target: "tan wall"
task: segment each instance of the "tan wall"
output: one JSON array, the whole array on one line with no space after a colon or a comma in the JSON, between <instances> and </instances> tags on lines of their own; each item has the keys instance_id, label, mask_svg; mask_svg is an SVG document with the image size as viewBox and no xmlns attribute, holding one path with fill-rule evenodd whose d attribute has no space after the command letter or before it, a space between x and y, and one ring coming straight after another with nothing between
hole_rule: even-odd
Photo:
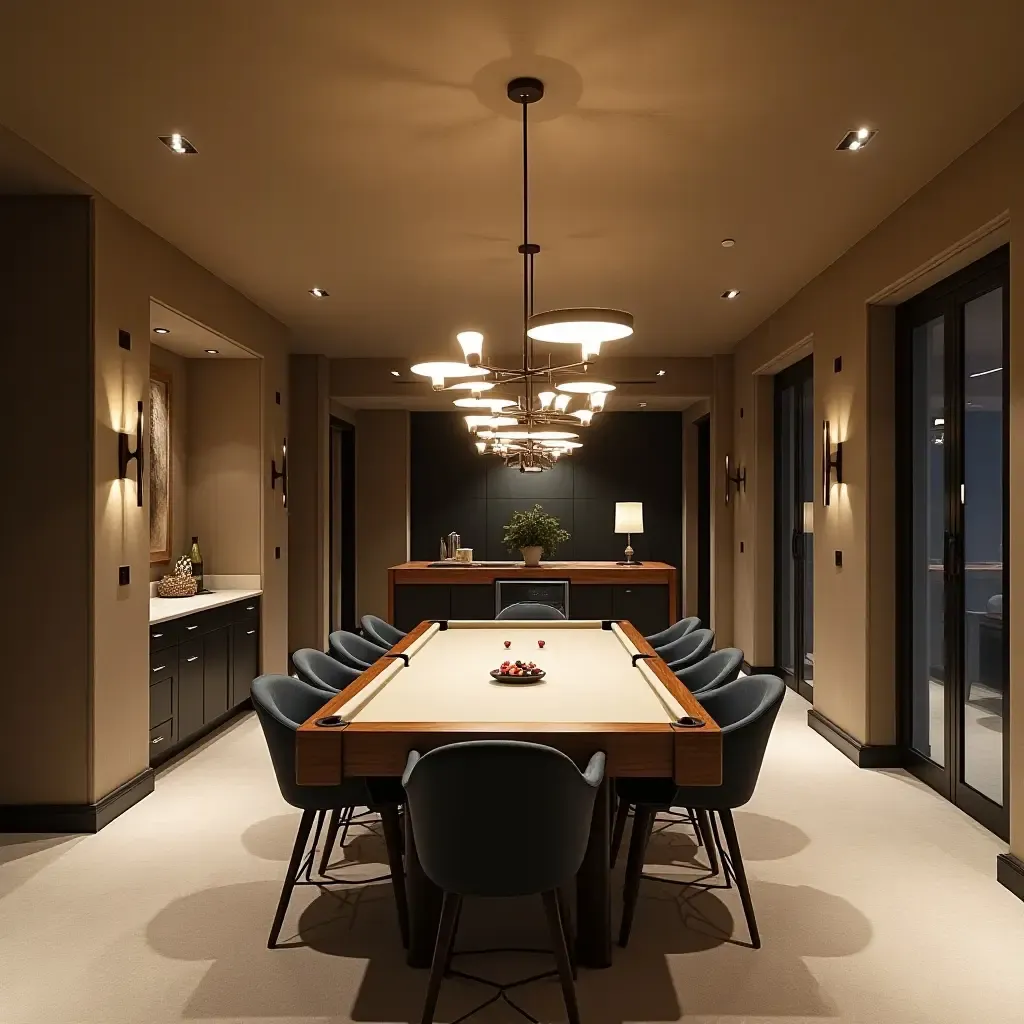
<instances>
[{"instance_id":1,"label":"tan wall","mask_svg":"<svg viewBox=\"0 0 1024 1024\"><path fill-rule=\"evenodd\" d=\"M828 509L815 497L815 705L820 712L861 741L886 744L894 738L895 673L892 588L883 583L893 572L892 436L891 413L891 323L870 305L901 300L1005 239L1007 216L1012 254L1024 243L1024 110L1020 109L950 166L801 291L737 347L735 408L758 406L757 374L802 345L813 344L815 423L828 419L844 443L844 484L835 488ZM768 650L763 618L773 601L768 555L771 533L749 529L740 527L756 556L735 561L735 593L754 592L754 602L736 601L738 640L751 645L756 660ZM734 418L735 456L742 464L759 466L748 478L747 502L754 518L772 516L767 473L761 473L763 416ZM1011 850L1024 853L1024 714L1011 719ZM1024 270L1019 260L1011 258L1011 348L1016 354L1024 344ZM1024 360L1010 358L1011 440L1024 428ZM1011 518L1018 520L1024 497L1024 446L1011 442ZM1011 641L1011 707L1024 705L1024 644ZM1024 557L1014 547L1010 557L1011 592L1024 585ZM1023 636L1024 612L1019 601L1010 601L1010 638ZM820 430L816 432L816 497L820 492ZM843 550L843 568L834 567L834 550ZM842 372L834 373L833 359L842 356Z\"/></svg>"},{"instance_id":2,"label":"tan wall","mask_svg":"<svg viewBox=\"0 0 1024 1024\"><path fill-rule=\"evenodd\" d=\"M734 613L733 570L734 563L733 540L733 513L735 501L726 502L725 460L727 453L734 461L733 440L733 356L715 356L713 362L713 377L710 403L711 411L710 477L711 484L710 525L712 554L711 563L711 627L715 632L716 646L720 648L733 646Z\"/></svg>"},{"instance_id":3,"label":"tan wall","mask_svg":"<svg viewBox=\"0 0 1024 1024\"><path fill-rule=\"evenodd\" d=\"M703 399L688 407L683 414L683 535L682 604L681 617L696 615L698 608L698 468L697 421L710 413L710 400Z\"/></svg>"},{"instance_id":4,"label":"tan wall","mask_svg":"<svg viewBox=\"0 0 1024 1024\"><path fill-rule=\"evenodd\" d=\"M388 617L387 567L408 560L409 539L409 413L404 411L363 411L358 412L356 426L356 507L357 601L358 615L371 614Z\"/></svg>"},{"instance_id":5,"label":"tan wall","mask_svg":"<svg viewBox=\"0 0 1024 1024\"><path fill-rule=\"evenodd\" d=\"M189 441L186 534L189 545L193 536L198 536L206 574L260 574L262 561L261 498L263 479L261 452L261 361L257 359L189 360L187 422Z\"/></svg>"},{"instance_id":6,"label":"tan wall","mask_svg":"<svg viewBox=\"0 0 1024 1024\"><path fill-rule=\"evenodd\" d=\"M44 802L83 803L90 792L90 753L88 719L91 667L89 659L91 601L93 396L89 383L92 374L91 213L88 200L81 197L23 198L1 197L0 210L0 375L7 384L4 401L5 498L0 503L0 531L7 542L3 554L4 610L0 618L0 643L5 654L4 706L0 718L0 805Z\"/></svg>"},{"instance_id":7,"label":"tan wall","mask_svg":"<svg viewBox=\"0 0 1024 1024\"><path fill-rule=\"evenodd\" d=\"M171 554L169 562L152 563L150 569L150 580L155 581L172 570L176 558L187 552L187 545L190 540L187 521L188 377L189 360L156 345L150 345L150 366L169 375L171 379L170 408L171 455Z\"/></svg>"}]
</instances>

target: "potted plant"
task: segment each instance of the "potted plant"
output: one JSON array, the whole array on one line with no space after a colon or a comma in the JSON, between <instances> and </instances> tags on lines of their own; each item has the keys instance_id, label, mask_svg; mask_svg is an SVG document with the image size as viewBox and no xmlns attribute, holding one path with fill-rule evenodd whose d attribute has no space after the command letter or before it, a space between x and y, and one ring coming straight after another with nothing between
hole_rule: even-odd
<instances>
[{"instance_id":1,"label":"potted plant","mask_svg":"<svg viewBox=\"0 0 1024 1024\"><path fill-rule=\"evenodd\" d=\"M558 519L545 513L540 504L535 504L531 510L514 512L503 530L503 542L510 552L521 551L526 566L531 567L539 565L542 555L551 558L558 545L570 539L570 534L560 527Z\"/></svg>"}]
</instances>

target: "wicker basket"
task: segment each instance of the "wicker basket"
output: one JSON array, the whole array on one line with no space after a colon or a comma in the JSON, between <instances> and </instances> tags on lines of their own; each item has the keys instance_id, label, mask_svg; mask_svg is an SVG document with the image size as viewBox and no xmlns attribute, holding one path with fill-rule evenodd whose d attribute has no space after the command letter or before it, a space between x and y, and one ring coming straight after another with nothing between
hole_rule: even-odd
<instances>
[{"instance_id":1,"label":"wicker basket","mask_svg":"<svg viewBox=\"0 0 1024 1024\"><path fill-rule=\"evenodd\" d=\"M194 596L197 591L197 580L191 576L177 575L164 576L157 584L157 592L160 597L169 598Z\"/></svg>"}]
</instances>

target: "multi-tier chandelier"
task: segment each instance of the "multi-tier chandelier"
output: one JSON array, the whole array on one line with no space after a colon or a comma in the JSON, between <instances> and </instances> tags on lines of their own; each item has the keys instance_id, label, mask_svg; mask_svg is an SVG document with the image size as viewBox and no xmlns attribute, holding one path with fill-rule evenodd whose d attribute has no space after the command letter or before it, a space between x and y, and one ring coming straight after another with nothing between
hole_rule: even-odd
<instances>
[{"instance_id":1,"label":"multi-tier chandelier","mask_svg":"<svg viewBox=\"0 0 1024 1024\"><path fill-rule=\"evenodd\" d=\"M551 467L558 458L580 448L579 429L590 425L595 414L603 410L607 395L615 386L587 376L602 344L627 337L633 333L633 316L626 311L598 308L566 308L534 313L534 259L541 247L529 238L528 106L544 96L543 82L533 78L516 78L507 85L508 98L522 106L523 240L517 251L523 256L523 323L521 367L508 368L491 365L483 359L483 333L465 330L456 335L464 356L464 362L440 361L420 363L410 367L413 373L429 377L434 389L460 392L453 405L467 411L466 421L479 452L499 455L507 466L526 472L538 472ZM534 342L581 345L580 360L570 363L534 363ZM587 404L571 410L573 398L583 398ZM502 396L490 394L496 388L502 389ZM445 384L453 378L459 383Z\"/></svg>"}]
</instances>

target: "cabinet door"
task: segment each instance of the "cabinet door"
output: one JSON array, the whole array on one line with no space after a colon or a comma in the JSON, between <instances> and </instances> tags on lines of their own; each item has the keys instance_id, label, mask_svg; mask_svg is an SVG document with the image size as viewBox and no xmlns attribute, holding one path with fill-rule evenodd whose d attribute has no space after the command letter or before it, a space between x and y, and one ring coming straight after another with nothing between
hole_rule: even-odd
<instances>
[{"instance_id":1,"label":"cabinet door","mask_svg":"<svg viewBox=\"0 0 1024 1024\"><path fill-rule=\"evenodd\" d=\"M641 634L648 635L666 628L669 624L669 598L667 585L645 585L613 586L613 610L615 619L624 619L630 621Z\"/></svg>"},{"instance_id":2,"label":"cabinet door","mask_svg":"<svg viewBox=\"0 0 1024 1024\"><path fill-rule=\"evenodd\" d=\"M495 589L493 584L453 584L450 589L450 619L491 620L495 618Z\"/></svg>"},{"instance_id":3,"label":"cabinet door","mask_svg":"<svg viewBox=\"0 0 1024 1024\"><path fill-rule=\"evenodd\" d=\"M440 619L445 620L451 618L451 587L443 584L396 584L394 597L395 627L408 632L425 619Z\"/></svg>"},{"instance_id":4,"label":"cabinet door","mask_svg":"<svg viewBox=\"0 0 1024 1024\"><path fill-rule=\"evenodd\" d=\"M202 638L203 650L203 665L204 723L209 723L226 711L228 706L228 627L222 627L207 634Z\"/></svg>"},{"instance_id":5,"label":"cabinet door","mask_svg":"<svg viewBox=\"0 0 1024 1024\"><path fill-rule=\"evenodd\" d=\"M231 706L236 706L249 697L252 680L259 674L259 637L255 621L234 623L231 628Z\"/></svg>"},{"instance_id":6,"label":"cabinet door","mask_svg":"<svg viewBox=\"0 0 1024 1024\"><path fill-rule=\"evenodd\" d=\"M615 617L613 607L612 586L603 584L570 584L569 618L579 620L607 620Z\"/></svg>"},{"instance_id":7,"label":"cabinet door","mask_svg":"<svg viewBox=\"0 0 1024 1024\"><path fill-rule=\"evenodd\" d=\"M182 742L198 732L204 724L204 673L203 644L201 638L180 644L177 649L178 670L178 697L176 711L177 739Z\"/></svg>"}]
</instances>

